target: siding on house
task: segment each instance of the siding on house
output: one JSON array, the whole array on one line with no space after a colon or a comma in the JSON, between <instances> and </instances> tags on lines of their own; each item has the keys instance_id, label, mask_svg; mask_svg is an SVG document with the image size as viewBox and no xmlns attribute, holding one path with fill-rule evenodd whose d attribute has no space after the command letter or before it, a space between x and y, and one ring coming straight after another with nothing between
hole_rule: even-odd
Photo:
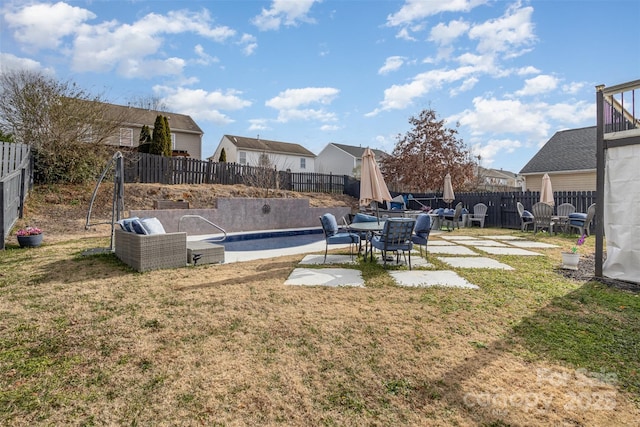
<instances>
[{"instance_id":1,"label":"siding on house","mask_svg":"<svg viewBox=\"0 0 640 427\"><path fill-rule=\"evenodd\" d=\"M110 104L106 104L107 108L106 115L107 119L118 120L122 122L120 134L113 137L106 141L106 143L125 147L137 147L142 127L146 124L153 132L153 127L157 116L162 115L168 117L169 126L175 142L173 143L172 150L180 152L186 152L189 157L200 160L202 157L202 140L203 132L200 128L190 116L181 114L151 110L133 107Z\"/></svg>"},{"instance_id":2,"label":"siding on house","mask_svg":"<svg viewBox=\"0 0 640 427\"><path fill-rule=\"evenodd\" d=\"M267 140L256 138L252 138L230 135L224 135L214 153L209 159L216 162L219 161L220 155L223 147L225 150L227 162L246 164L252 166L258 166L262 164L262 159L265 158L271 167L275 167L279 170L289 170L292 172L314 172L315 168L315 154L298 144Z\"/></svg>"},{"instance_id":3,"label":"siding on house","mask_svg":"<svg viewBox=\"0 0 640 427\"><path fill-rule=\"evenodd\" d=\"M316 172L327 174L355 176L359 176L363 153L365 148L357 146L352 146L343 144L329 143L318 155L316 161ZM375 155L377 164L380 164L380 159L387 154L380 150L372 149Z\"/></svg>"},{"instance_id":4,"label":"siding on house","mask_svg":"<svg viewBox=\"0 0 640 427\"><path fill-rule=\"evenodd\" d=\"M591 171L567 171L563 172L549 173L552 185L553 191L596 191L596 170ZM544 174L529 174L526 179L526 190L531 191L540 191L542 186L542 178Z\"/></svg>"}]
</instances>

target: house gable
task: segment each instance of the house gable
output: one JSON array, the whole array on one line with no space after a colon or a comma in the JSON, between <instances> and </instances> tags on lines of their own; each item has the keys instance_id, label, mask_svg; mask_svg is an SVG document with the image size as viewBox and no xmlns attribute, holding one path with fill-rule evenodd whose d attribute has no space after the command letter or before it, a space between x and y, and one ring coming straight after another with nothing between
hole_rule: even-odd
<instances>
[{"instance_id":1,"label":"house gable","mask_svg":"<svg viewBox=\"0 0 640 427\"><path fill-rule=\"evenodd\" d=\"M111 144L137 148L141 129L144 125L148 126L152 131L157 115L167 116L172 136L173 152L182 153L186 156L197 159L201 158L202 150L201 145L202 141L203 131L190 116L182 114L166 112L113 104L106 104L105 119L120 120L122 123L120 131L120 135L107 142Z\"/></svg>"},{"instance_id":2,"label":"house gable","mask_svg":"<svg viewBox=\"0 0 640 427\"><path fill-rule=\"evenodd\" d=\"M313 172L315 167L315 154L298 144L255 138L250 138L232 135L224 135L221 140L216 150L209 160L214 161L218 161L223 147L226 154L227 162L246 164L252 166L257 166L262 163L262 159L265 155L269 163L273 166L280 170L290 170L293 172Z\"/></svg>"},{"instance_id":3,"label":"house gable","mask_svg":"<svg viewBox=\"0 0 640 427\"><path fill-rule=\"evenodd\" d=\"M330 173L338 175L346 175L353 176L358 170L361 164L362 158L365 148L358 146L352 146L343 144L329 143L317 156L316 166L316 171L320 173ZM388 154L378 149L372 149L376 157L378 163L382 157Z\"/></svg>"},{"instance_id":4,"label":"house gable","mask_svg":"<svg viewBox=\"0 0 640 427\"><path fill-rule=\"evenodd\" d=\"M526 179L526 189L533 191L540 191L543 173L548 173L551 178L554 191L595 191L596 179L596 151L597 145L596 126L582 128L573 129L556 132L552 137L525 166L520 172Z\"/></svg>"}]
</instances>

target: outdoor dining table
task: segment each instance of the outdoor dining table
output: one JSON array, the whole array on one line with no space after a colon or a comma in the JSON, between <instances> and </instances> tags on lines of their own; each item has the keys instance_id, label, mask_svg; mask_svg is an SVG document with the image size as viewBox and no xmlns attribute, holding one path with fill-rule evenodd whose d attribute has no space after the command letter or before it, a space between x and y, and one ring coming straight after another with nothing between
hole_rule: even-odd
<instances>
[{"instance_id":1,"label":"outdoor dining table","mask_svg":"<svg viewBox=\"0 0 640 427\"><path fill-rule=\"evenodd\" d=\"M556 224L559 227L563 233L566 233L569 222L569 217L567 216L560 216L554 215L551 217L551 221L555 229ZM557 230L556 233L557 235Z\"/></svg>"},{"instance_id":2,"label":"outdoor dining table","mask_svg":"<svg viewBox=\"0 0 640 427\"><path fill-rule=\"evenodd\" d=\"M385 221L371 221L369 222L359 222L351 223L348 227L350 231L354 231L365 232L367 237L365 239L365 254L364 258L366 261L367 257L369 248L369 242L371 235L375 232L383 231L384 227ZM372 248L371 246L371 256L372 254Z\"/></svg>"}]
</instances>

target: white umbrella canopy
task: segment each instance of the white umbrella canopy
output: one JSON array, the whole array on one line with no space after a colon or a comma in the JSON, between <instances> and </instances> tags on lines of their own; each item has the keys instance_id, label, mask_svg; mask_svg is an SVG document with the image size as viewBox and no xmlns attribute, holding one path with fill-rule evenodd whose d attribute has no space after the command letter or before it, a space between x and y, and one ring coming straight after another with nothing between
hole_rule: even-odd
<instances>
[{"instance_id":1,"label":"white umbrella canopy","mask_svg":"<svg viewBox=\"0 0 640 427\"><path fill-rule=\"evenodd\" d=\"M375 160L375 154L370 148L366 148L362 156L360 190L360 206L368 206L374 201L381 203L385 201L391 201L392 198L390 194L381 172Z\"/></svg>"},{"instance_id":2,"label":"white umbrella canopy","mask_svg":"<svg viewBox=\"0 0 640 427\"><path fill-rule=\"evenodd\" d=\"M455 199L455 196L452 185L450 173L447 173L444 180L443 196L442 200L450 205Z\"/></svg>"},{"instance_id":3,"label":"white umbrella canopy","mask_svg":"<svg viewBox=\"0 0 640 427\"><path fill-rule=\"evenodd\" d=\"M542 184L540 194L540 202L545 203L551 206L554 206L554 200L552 186L550 178L546 172L542 179Z\"/></svg>"}]
</instances>

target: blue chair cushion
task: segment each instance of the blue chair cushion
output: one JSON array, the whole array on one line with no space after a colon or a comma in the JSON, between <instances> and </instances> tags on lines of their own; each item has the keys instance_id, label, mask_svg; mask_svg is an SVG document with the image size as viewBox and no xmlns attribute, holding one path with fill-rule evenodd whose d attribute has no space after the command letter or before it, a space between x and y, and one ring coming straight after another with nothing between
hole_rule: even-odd
<instances>
[{"instance_id":1,"label":"blue chair cushion","mask_svg":"<svg viewBox=\"0 0 640 427\"><path fill-rule=\"evenodd\" d=\"M416 244L422 245L426 245L427 243L427 239L428 233L424 234L426 235L417 234L412 236L412 242Z\"/></svg>"},{"instance_id":2,"label":"blue chair cushion","mask_svg":"<svg viewBox=\"0 0 640 427\"><path fill-rule=\"evenodd\" d=\"M429 215L425 214L420 214L417 218L414 230L416 235L424 238L429 234L431 227L431 219Z\"/></svg>"},{"instance_id":3,"label":"blue chair cushion","mask_svg":"<svg viewBox=\"0 0 640 427\"><path fill-rule=\"evenodd\" d=\"M359 213L356 213L352 221L353 223L362 222L375 222L379 219L375 216Z\"/></svg>"},{"instance_id":4,"label":"blue chair cushion","mask_svg":"<svg viewBox=\"0 0 640 427\"><path fill-rule=\"evenodd\" d=\"M412 246L411 242L400 244L391 244L387 243L385 248L389 251L402 250L411 250ZM370 241L372 246L383 251L385 247L385 243L382 239L382 236L374 236Z\"/></svg>"},{"instance_id":5,"label":"blue chair cushion","mask_svg":"<svg viewBox=\"0 0 640 427\"><path fill-rule=\"evenodd\" d=\"M530 220L534 218L533 214L530 212L526 210L524 210L522 216L524 220L528 219Z\"/></svg>"},{"instance_id":6,"label":"blue chair cushion","mask_svg":"<svg viewBox=\"0 0 640 427\"><path fill-rule=\"evenodd\" d=\"M461 210L461 214L467 214L469 213L468 209L464 208Z\"/></svg>"},{"instance_id":7,"label":"blue chair cushion","mask_svg":"<svg viewBox=\"0 0 640 427\"><path fill-rule=\"evenodd\" d=\"M330 237L334 235L338 232L338 227L337 222L335 218L332 214L325 214L321 216L321 220L323 228L327 236Z\"/></svg>"},{"instance_id":8,"label":"blue chair cushion","mask_svg":"<svg viewBox=\"0 0 640 427\"><path fill-rule=\"evenodd\" d=\"M391 210L399 210L403 209L404 205L401 203L395 202L391 202Z\"/></svg>"},{"instance_id":9,"label":"blue chair cushion","mask_svg":"<svg viewBox=\"0 0 640 427\"><path fill-rule=\"evenodd\" d=\"M357 234L344 232L340 232L342 233L337 233L327 238L327 242L330 244L341 244L358 243L360 242L360 238Z\"/></svg>"},{"instance_id":10,"label":"blue chair cushion","mask_svg":"<svg viewBox=\"0 0 640 427\"><path fill-rule=\"evenodd\" d=\"M572 213L568 215L569 220L570 219L577 219L586 220L587 216L587 214L585 213Z\"/></svg>"}]
</instances>

